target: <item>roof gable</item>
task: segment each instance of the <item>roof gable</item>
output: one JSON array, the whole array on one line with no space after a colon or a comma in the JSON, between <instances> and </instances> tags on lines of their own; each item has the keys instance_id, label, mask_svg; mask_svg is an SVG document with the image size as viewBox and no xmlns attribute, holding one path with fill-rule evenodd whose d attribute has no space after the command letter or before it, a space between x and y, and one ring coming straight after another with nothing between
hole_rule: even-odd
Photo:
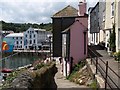
<instances>
[{"instance_id":1,"label":"roof gable","mask_svg":"<svg viewBox=\"0 0 120 90\"><path fill-rule=\"evenodd\" d=\"M70 29L71 31L71 27L75 25L77 22L80 26L84 27L84 31L86 32L88 30L87 27L86 27L80 22L78 21L80 20L76 20L73 24L63 31L61 32L64 33L65 33L69 31Z\"/></svg>"},{"instance_id":2,"label":"roof gable","mask_svg":"<svg viewBox=\"0 0 120 90\"><path fill-rule=\"evenodd\" d=\"M69 5L68 6L59 11L52 16L55 17L68 17L73 16L71 17L75 16L78 16L78 10L75 8Z\"/></svg>"}]
</instances>

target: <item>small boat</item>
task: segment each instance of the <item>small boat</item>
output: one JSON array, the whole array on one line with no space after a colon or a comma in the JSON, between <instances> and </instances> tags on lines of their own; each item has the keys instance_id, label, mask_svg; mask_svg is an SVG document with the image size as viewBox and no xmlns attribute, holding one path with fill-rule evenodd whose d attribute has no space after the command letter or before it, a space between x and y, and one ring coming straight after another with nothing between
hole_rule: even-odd
<instances>
[{"instance_id":1,"label":"small boat","mask_svg":"<svg viewBox=\"0 0 120 90\"><path fill-rule=\"evenodd\" d=\"M10 73L14 70L5 68L0 71L3 73Z\"/></svg>"}]
</instances>

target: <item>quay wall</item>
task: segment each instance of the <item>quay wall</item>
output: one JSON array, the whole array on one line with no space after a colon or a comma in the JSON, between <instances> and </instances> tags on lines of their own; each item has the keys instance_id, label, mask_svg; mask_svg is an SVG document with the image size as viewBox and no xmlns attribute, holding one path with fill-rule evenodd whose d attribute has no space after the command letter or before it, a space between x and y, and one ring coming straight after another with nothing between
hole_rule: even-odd
<instances>
[{"instance_id":1,"label":"quay wall","mask_svg":"<svg viewBox=\"0 0 120 90\"><path fill-rule=\"evenodd\" d=\"M10 88L18 89L21 88L25 89L24 88L28 90L36 90L37 87L39 90L40 90L44 88L50 88L56 90L57 90L57 86L55 82L54 77L57 72L57 68L55 64L53 62L50 66L46 66L41 68L42 69L34 70L30 72L27 71L22 73L15 79L13 81L11 84L11 86Z\"/></svg>"}]
</instances>

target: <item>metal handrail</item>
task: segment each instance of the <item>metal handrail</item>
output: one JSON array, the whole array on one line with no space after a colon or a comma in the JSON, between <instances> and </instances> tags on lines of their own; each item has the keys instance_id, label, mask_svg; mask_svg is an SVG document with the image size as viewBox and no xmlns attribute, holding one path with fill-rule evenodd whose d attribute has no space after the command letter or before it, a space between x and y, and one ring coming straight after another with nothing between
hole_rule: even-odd
<instances>
[{"instance_id":1,"label":"metal handrail","mask_svg":"<svg viewBox=\"0 0 120 90\"><path fill-rule=\"evenodd\" d=\"M89 48L88 48L96 57L102 61L105 66L107 64L102 60L104 59L102 59L95 54L97 53L95 53ZM109 75L106 76L108 76L110 81L118 88L120 89L118 86L117 84L116 86L116 84L113 80ZM112 71L119 79L120 77L116 72L112 70L113 69L108 66L108 69ZM101 68L104 72L102 72L99 70L105 80L103 73L105 73L105 70L104 71L102 67L98 62L98 65L101 67L97 69L100 69ZM109 83L106 83L109 85L110 89L111 87ZM91 55L90 58L92 58ZM96 63L94 63L95 64L96 66ZM89 53L89 55L90 55L90 54Z\"/></svg>"},{"instance_id":2,"label":"metal handrail","mask_svg":"<svg viewBox=\"0 0 120 90\"><path fill-rule=\"evenodd\" d=\"M3 60L12 56L14 56L18 54L20 52L13 54L3 58L0 60Z\"/></svg>"},{"instance_id":3,"label":"metal handrail","mask_svg":"<svg viewBox=\"0 0 120 90\"><path fill-rule=\"evenodd\" d=\"M120 89L118 86L117 84L116 86L116 84L110 76L108 74L109 79L113 82L111 83L114 83L115 86Z\"/></svg>"},{"instance_id":4,"label":"metal handrail","mask_svg":"<svg viewBox=\"0 0 120 90\"><path fill-rule=\"evenodd\" d=\"M109 69L119 78L120 78L120 76L108 66Z\"/></svg>"}]
</instances>

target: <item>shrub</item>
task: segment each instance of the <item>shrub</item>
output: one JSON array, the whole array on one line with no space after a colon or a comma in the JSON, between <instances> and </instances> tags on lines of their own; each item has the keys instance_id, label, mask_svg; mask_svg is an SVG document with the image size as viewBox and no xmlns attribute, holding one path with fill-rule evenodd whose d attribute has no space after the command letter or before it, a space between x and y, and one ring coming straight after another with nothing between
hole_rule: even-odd
<instances>
[{"instance_id":1,"label":"shrub","mask_svg":"<svg viewBox=\"0 0 120 90\"><path fill-rule=\"evenodd\" d=\"M116 47L115 43L116 39L115 40L116 35L115 32L115 23L113 26L113 30L110 35L109 41L107 42L109 42L109 46L112 52L113 51L114 52Z\"/></svg>"},{"instance_id":2,"label":"shrub","mask_svg":"<svg viewBox=\"0 0 120 90\"><path fill-rule=\"evenodd\" d=\"M94 79L93 82L88 86L94 90L97 90L98 86L97 87L97 83Z\"/></svg>"},{"instance_id":3,"label":"shrub","mask_svg":"<svg viewBox=\"0 0 120 90\"><path fill-rule=\"evenodd\" d=\"M113 55L115 59L115 60L120 61L120 50L119 52L115 52Z\"/></svg>"},{"instance_id":4,"label":"shrub","mask_svg":"<svg viewBox=\"0 0 120 90\"><path fill-rule=\"evenodd\" d=\"M85 67L85 60L81 61L77 64L74 65L72 72L68 77L67 75L67 80L68 78L71 82L75 76L76 78L77 76L77 71L79 71L84 65Z\"/></svg>"},{"instance_id":5,"label":"shrub","mask_svg":"<svg viewBox=\"0 0 120 90\"><path fill-rule=\"evenodd\" d=\"M117 54L118 60L119 62L120 60L120 50Z\"/></svg>"}]
</instances>

